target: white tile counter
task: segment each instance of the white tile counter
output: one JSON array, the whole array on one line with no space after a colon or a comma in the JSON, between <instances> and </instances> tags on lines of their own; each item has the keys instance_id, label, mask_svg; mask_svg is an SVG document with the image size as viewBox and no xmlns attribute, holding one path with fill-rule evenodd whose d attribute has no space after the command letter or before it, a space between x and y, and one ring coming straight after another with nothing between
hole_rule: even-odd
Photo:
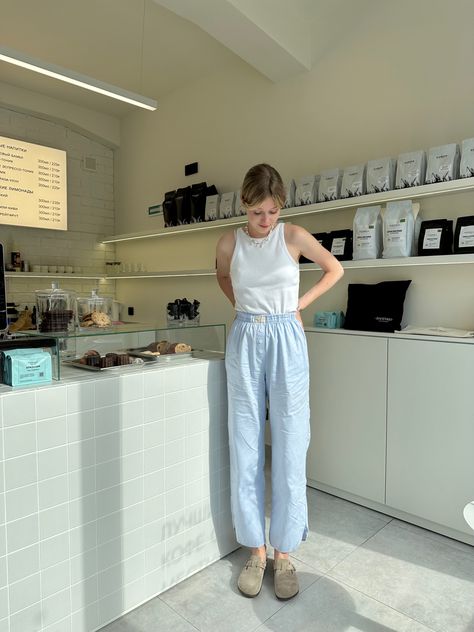
<instances>
[{"instance_id":1,"label":"white tile counter","mask_svg":"<svg viewBox=\"0 0 474 632\"><path fill-rule=\"evenodd\" d=\"M223 359L194 359L100 375L71 368L60 383L29 389L0 388L0 454L3 462L0 471L0 632L92 632L236 548L230 513L229 469L225 372Z\"/></svg>"}]
</instances>

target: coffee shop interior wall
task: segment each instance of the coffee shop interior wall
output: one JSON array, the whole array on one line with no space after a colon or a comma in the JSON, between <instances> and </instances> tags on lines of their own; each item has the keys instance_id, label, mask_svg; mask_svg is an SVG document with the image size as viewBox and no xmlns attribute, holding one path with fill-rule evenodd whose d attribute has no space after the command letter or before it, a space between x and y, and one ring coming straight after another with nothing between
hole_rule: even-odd
<instances>
[{"instance_id":1,"label":"coffee shop interior wall","mask_svg":"<svg viewBox=\"0 0 474 632\"><path fill-rule=\"evenodd\" d=\"M104 275L106 261L115 260L115 246L100 244L102 236L114 232L114 192L113 188L114 172L113 148L97 140L88 130L53 119L51 112L55 107L68 105L49 100L49 116L16 108L12 105L0 107L0 135L32 143L58 148L67 151L68 231L59 231L1 225L0 230L0 241L4 244L5 258L8 263L11 250L20 251L22 259L28 261L31 270L33 265L70 266L80 269L83 275ZM51 281L58 281L60 287L71 289L82 295L97 287L104 296L114 296L115 281L77 279L12 277L7 279L7 298L22 308L27 305L31 308L34 303L34 290L50 287ZM40 106L44 100L23 90L21 103ZM84 157L95 158L96 171L89 171L84 169ZM5 94L12 95L14 91L5 86Z\"/></svg>"},{"instance_id":2,"label":"coffee shop interior wall","mask_svg":"<svg viewBox=\"0 0 474 632\"><path fill-rule=\"evenodd\" d=\"M73 264L95 273L104 270L107 259L143 264L150 271L214 268L216 242L223 230L212 230L183 236L140 240L108 246L98 244L102 235L155 230L161 218L147 215L147 208L162 201L165 191L203 180L216 185L221 193L238 189L247 167L264 160L277 166L285 179L317 173L325 168L340 167L474 137L474 87L472 75L474 4L469 0L427 0L387 2L362 2L364 17L345 25L343 34L318 49L311 70L275 84L191 23L147 0L147 29L156 29L156 24L165 21L170 42L191 41L198 55L204 45L216 61L182 85L169 81L169 89L159 96L159 107L154 113L134 110L120 118L86 110L74 103L64 103L0 83L0 134L67 149L68 153L70 231L63 233L41 230L0 227L3 242L20 251L30 264ZM406 298L405 323L474 328L474 289L471 265L386 268L348 271L339 285L302 314L307 325L316 309L346 309L347 283L409 278L413 281ZM232 310L212 276L164 279L122 280L116 283L116 299L135 308L135 321L164 321L166 302L177 297L199 298L203 322L232 322ZM474 213L474 194L470 193L433 198L421 203L425 218L453 218ZM353 210L310 216L296 221L313 232L352 227ZM9 283L10 300L30 301L34 288L47 286L49 280L15 280ZM83 171L81 160L86 154L97 158L97 174ZM80 290L90 289L96 282L63 281L61 285ZM317 280L318 273L302 273L302 292ZM197 160L200 173L185 178L184 164ZM113 283L101 285L105 294L113 294ZM20 39L8 43L21 51L23 45Z\"/></svg>"},{"instance_id":3,"label":"coffee shop interior wall","mask_svg":"<svg viewBox=\"0 0 474 632\"><path fill-rule=\"evenodd\" d=\"M147 216L147 207L162 201L165 191L203 180L216 185L221 193L237 189L247 168L261 160L274 164L285 178L315 174L325 168L342 167L408 151L454 142L474 136L474 85L472 75L474 4L469 0L457 0L453 4L431 0L402 0L395 2L375 2L363 20L319 56L311 71L274 84L237 57L228 57L225 69L192 82L160 99L159 109L152 114L136 111L122 120L120 147L118 151L116 232L120 233L153 230L161 219ZM347 271L341 284L302 314L308 325L316 309L345 309L348 282L375 282L394 279L413 279L406 300L405 323L474 328L474 285L472 281L473 266L450 265L435 267L405 267ZM134 304L138 320L164 315L166 301L181 296L201 299L204 321L231 323L232 310L211 276L179 279L122 280L117 286L118 299ZM145 262L148 270L212 269L215 261L215 244L222 231L214 230L183 236L142 240L116 244L119 259ZM453 218L474 213L474 193L433 198L421 203L425 218ZM312 216L297 222L314 232L352 227L353 210ZM184 164L197 160L201 171L193 177L184 177ZM302 291L318 279L318 273L302 273Z\"/></svg>"}]
</instances>

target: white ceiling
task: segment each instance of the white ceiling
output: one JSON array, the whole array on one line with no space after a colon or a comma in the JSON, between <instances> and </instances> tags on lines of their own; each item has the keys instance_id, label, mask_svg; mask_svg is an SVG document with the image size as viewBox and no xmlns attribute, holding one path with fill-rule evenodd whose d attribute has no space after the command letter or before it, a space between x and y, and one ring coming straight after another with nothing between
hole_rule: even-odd
<instances>
[{"instance_id":1,"label":"white ceiling","mask_svg":"<svg viewBox=\"0 0 474 632\"><path fill-rule=\"evenodd\" d=\"M228 67L241 58L271 81L279 81L297 73L307 72L318 58L371 10L379 0L79 0L1 0L0 44L45 61L59 65L158 100L166 94L206 75ZM132 107L14 66L0 61L0 81L120 117L130 111Z\"/></svg>"}]
</instances>

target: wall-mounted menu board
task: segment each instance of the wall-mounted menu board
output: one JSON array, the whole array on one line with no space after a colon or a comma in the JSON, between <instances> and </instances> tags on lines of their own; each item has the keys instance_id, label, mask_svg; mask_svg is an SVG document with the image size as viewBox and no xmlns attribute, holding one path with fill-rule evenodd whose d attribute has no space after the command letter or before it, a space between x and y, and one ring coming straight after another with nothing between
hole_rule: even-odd
<instances>
[{"instance_id":1,"label":"wall-mounted menu board","mask_svg":"<svg viewBox=\"0 0 474 632\"><path fill-rule=\"evenodd\" d=\"M67 230L67 200L66 155L65 151L0 136L0 224L4 224L60 230Z\"/></svg>"}]
</instances>

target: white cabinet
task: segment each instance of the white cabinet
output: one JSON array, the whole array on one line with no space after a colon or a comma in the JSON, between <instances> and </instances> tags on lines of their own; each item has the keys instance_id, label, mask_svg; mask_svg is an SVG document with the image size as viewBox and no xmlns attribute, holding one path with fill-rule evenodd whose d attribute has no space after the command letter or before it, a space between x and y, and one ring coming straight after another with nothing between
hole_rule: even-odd
<instances>
[{"instance_id":1,"label":"white cabinet","mask_svg":"<svg viewBox=\"0 0 474 632\"><path fill-rule=\"evenodd\" d=\"M433 522L473 535L463 518L462 511L467 502L474 499L474 401L473 396L474 364L474 345L467 343L448 343L429 341L389 339L387 431L387 505Z\"/></svg>"},{"instance_id":2,"label":"white cabinet","mask_svg":"<svg viewBox=\"0 0 474 632\"><path fill-rule=\"evenodd\" d=\"M387 338L381 337L357 336L326 332L307 332L310 373L311 439L307 461L307 475L309 482L320 483L381 503L385 501L386 388L387 362Z\"/></svg>"}]
</instances>

